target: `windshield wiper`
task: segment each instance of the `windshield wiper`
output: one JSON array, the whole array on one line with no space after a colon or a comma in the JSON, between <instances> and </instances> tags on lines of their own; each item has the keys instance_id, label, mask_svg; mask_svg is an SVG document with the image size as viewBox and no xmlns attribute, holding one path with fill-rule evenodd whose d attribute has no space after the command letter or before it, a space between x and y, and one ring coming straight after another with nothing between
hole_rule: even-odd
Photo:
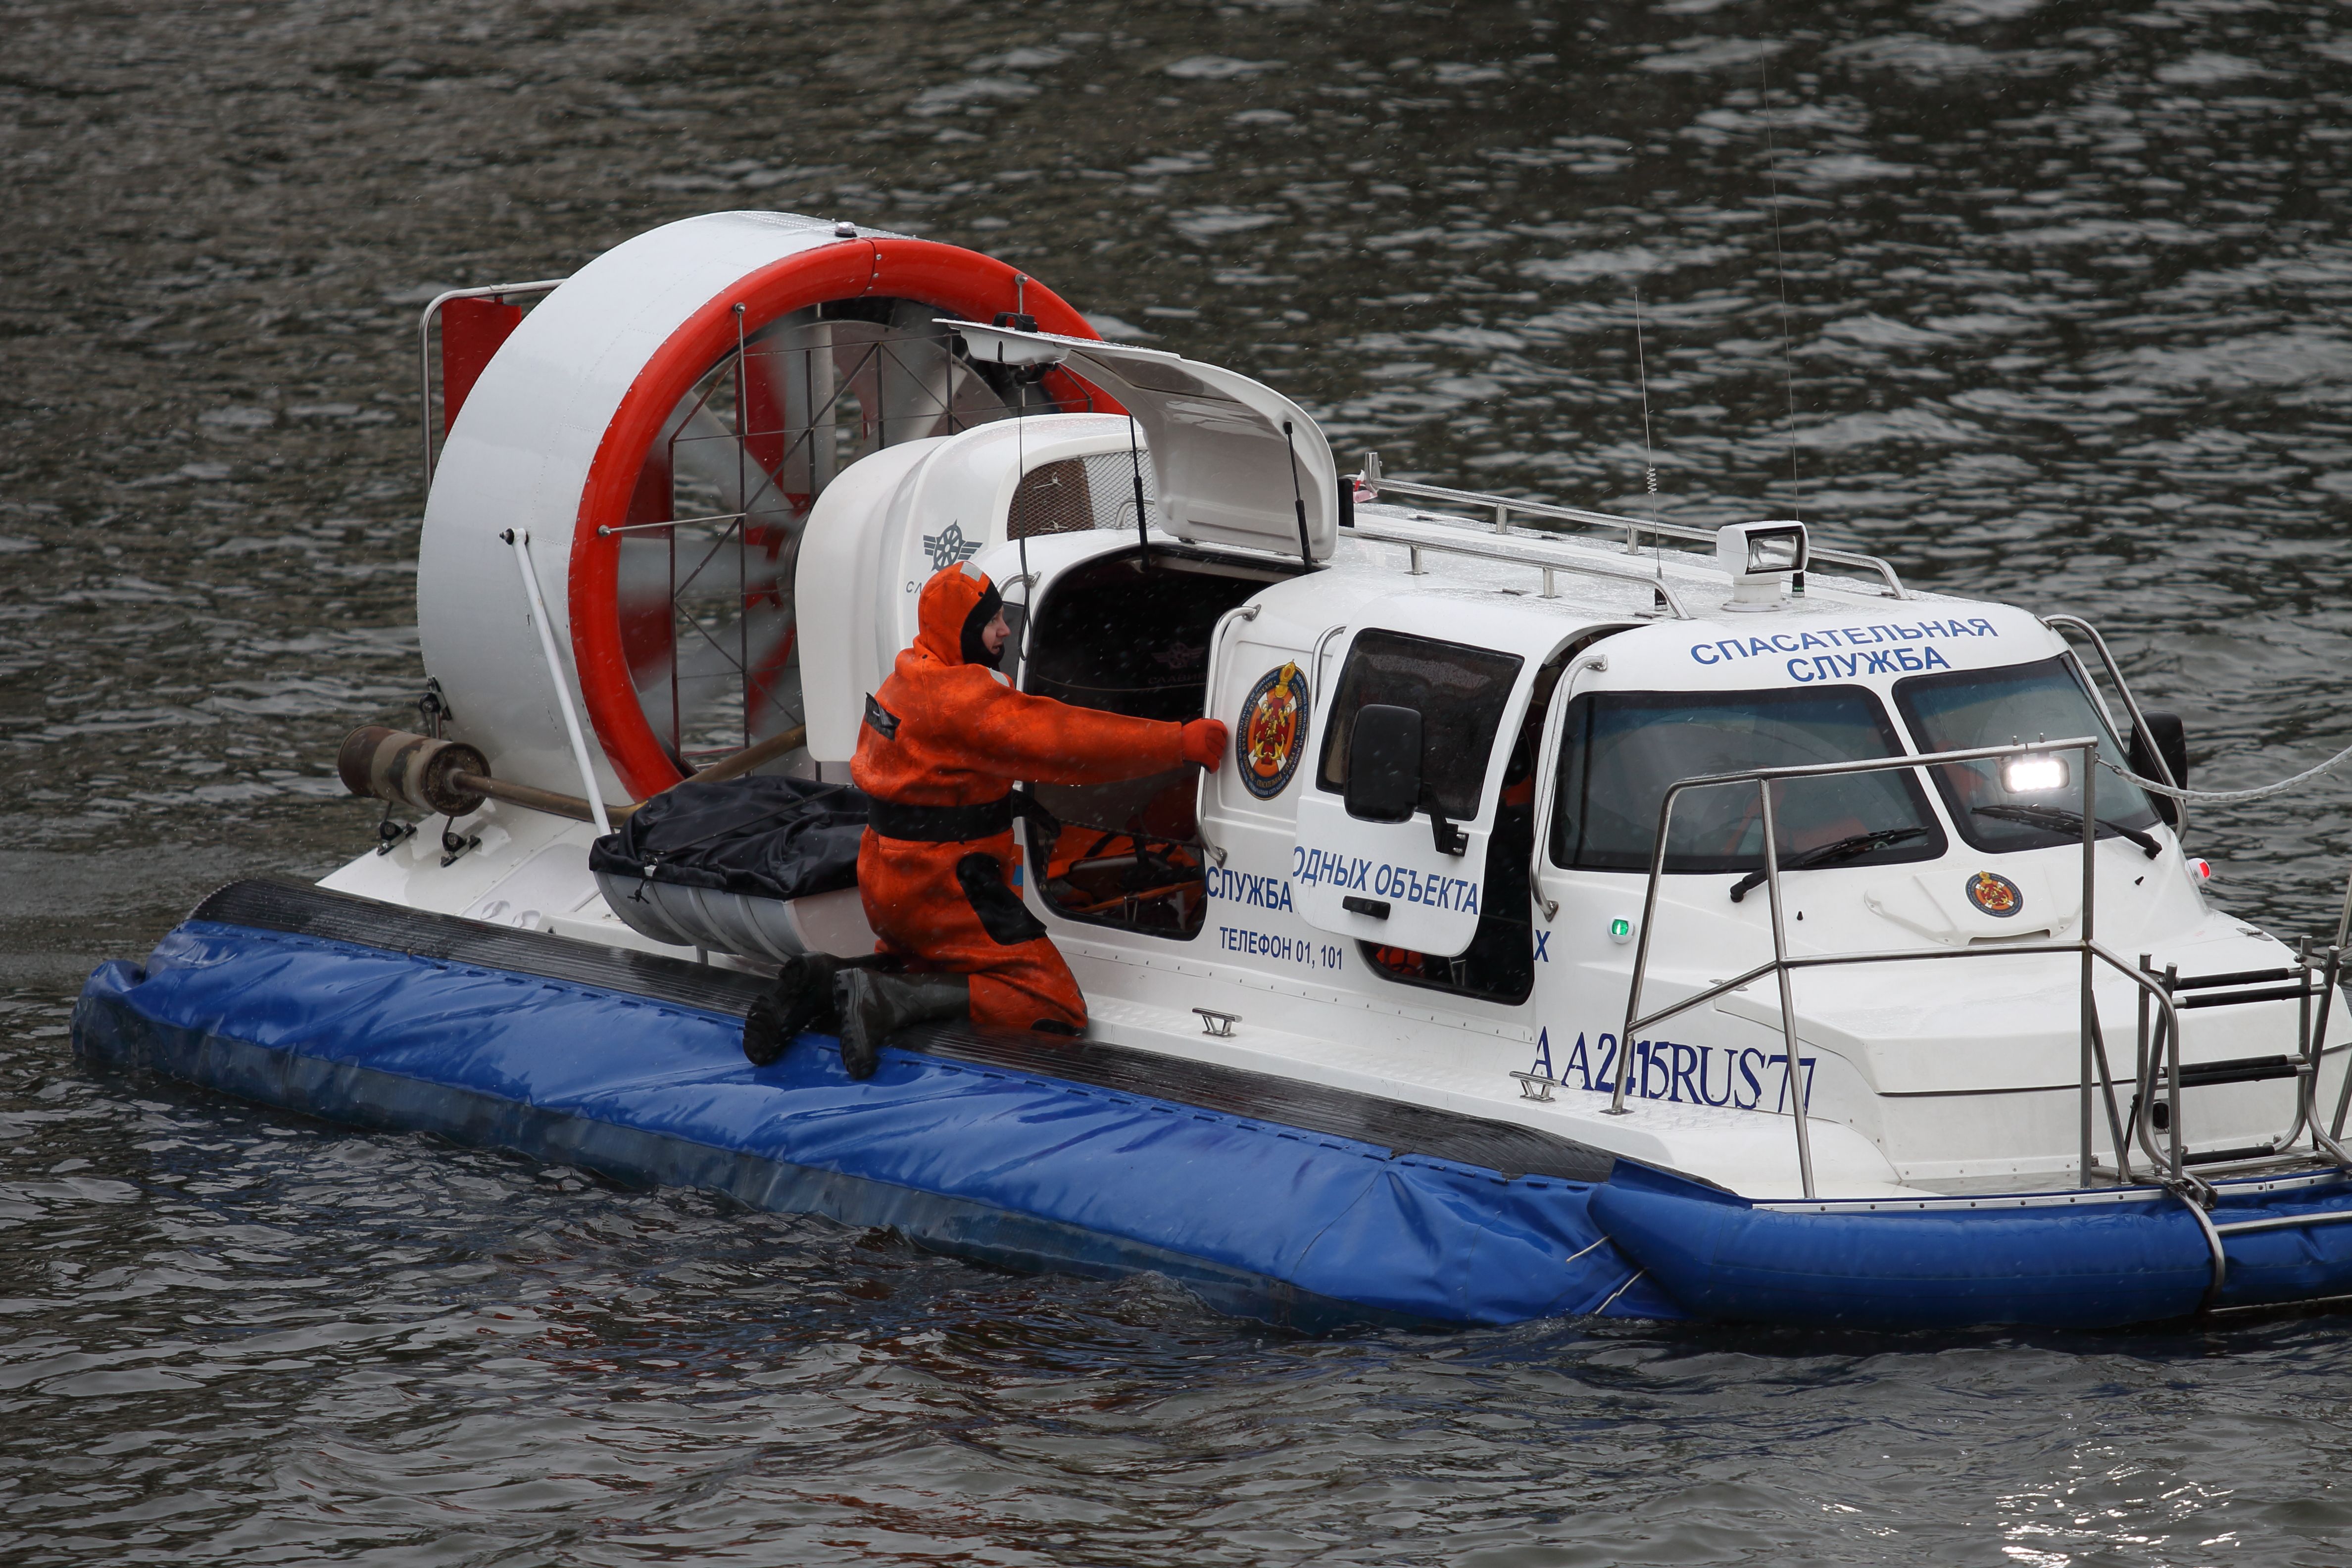
<instances>
[{"instance_id":1,"label":"windshield wiper","mask_svg":"<svg viewBox=\"0 0 2352 1568\"><path fill-rule=\"evenodd\" d=\"M2034 805L1999 805L1973 807L1973 814L2037 827L2079 840L2084 825L2082 814L2060 807ZM2158 858L2162 846L2147 833L2101 818L2097 827L2122 837L2142 848L2147 858Z\"/></svg>"},{"instance_id":2,"label":"windshield wiper","mask_svg":"<svg viewBox=\"0 0 2352 1568\"><path fill-rule=\"evenodd\" d=\"M1927 829L1919 826L1854 835L1815 848L1780 865L1782 871L1818 868L1859 858L1875 849L1927 835ZM1766 871L1759 869L1748 873L1731 888L1730 896L1733 902L1741 902L1748 891L1768 880Z\"/></svg>"}]
</instances>

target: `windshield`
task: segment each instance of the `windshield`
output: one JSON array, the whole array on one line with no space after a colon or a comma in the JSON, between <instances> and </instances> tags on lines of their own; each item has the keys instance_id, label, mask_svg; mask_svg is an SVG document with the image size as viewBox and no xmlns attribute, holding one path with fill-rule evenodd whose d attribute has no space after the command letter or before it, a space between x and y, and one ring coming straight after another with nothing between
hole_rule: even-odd
<instances>
[{"instance_id":1,"label":"windshield","mask_svg":"<svg viewBox=\"0 0 2352 1568\"><path fill-rule=\"evenodd\" d=\"M1364 631L1355 639L1334 700L1318 780L1323 790L1343 791L1356 713L1367 704L1397 705L1420 711L1423 721L1422 774L1426 789L1445 816L1465 821L1478 817L1484 784L1497 730L1523 661L1516 655L1384 631Z\"/></svg>"},{"instance_id":2,"label":"windshield","mask_svg":"<svg viewBox=\"0 0 2352 1568\"><path fill-rule=\"evenodd\" d=\"M1983 670L1966 670L1906 679L1895 687L1895 701L1924 752L2011 744L2019 740L2099 738L2104 759L2121 762L2125 752L2068 662L2055 657L2037 663ZM2063 787L2012 794L2002 784L1999 759L1939 766L1931 771L1954 822L1968 843L1982 851L2003 852L2080 842L2082 802L2079 753L2068 753ZM2158 821L2145 793L2103 768L2093 796L2105 837L2116 828L2148 829Z\"/></svg>"},{"instance_id":3,"label":"windshield","mask_svg":"<svg viewBox=\"0 0 2352 1568\"><path fill-rule=\"evenodd\" d=\"M1555 863L1570 868L1648 870L1660 806L1668 785L1693 776L1899 755L1895 731L1874 695L1857 686L1731 693L1598 693L1577 698L1565 716L1551 849ZM1774 807L1782 864L1843 844L1836 864L1877 864L1933 858L1947 847L1912 771L1892 771L1782 782L1775 786ZM1669 872L1748 871L1762 867L1762 832L1756 785L1744 784L1685 791L1676 806L1664 867Z\"/></svg>"}]
</instances>

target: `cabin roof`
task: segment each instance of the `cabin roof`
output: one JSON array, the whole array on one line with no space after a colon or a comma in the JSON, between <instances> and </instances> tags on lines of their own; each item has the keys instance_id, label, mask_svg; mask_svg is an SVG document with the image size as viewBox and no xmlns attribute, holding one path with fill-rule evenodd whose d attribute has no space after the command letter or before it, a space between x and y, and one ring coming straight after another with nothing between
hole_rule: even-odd
<instances>
[{"instance_id":1,"label":"cabin roof","mask_svg":"<svg viewBox=\"0 0 2352 1568\"><path fill-rule=\"evenodd\" d=\"M1622 539L1512 526L1507 529L1430 508L1372 502L1356 508L1356 527L1343 530L1331 565L1340 571L1376 573L1403 580L1387 591L1457 599L1509 599L1518 608L1579 622L1678 619L1660 605L1660 584L1691 618L1744 626L1781 617L1852 616L1855 612L1896 608L1887 585L1877 579L1808 570L1803 595L1789 596L1769 609L1727 611L1733 578L1713 557L1674 545L1627 551ZM1906 590L1906 602L1952 602L1952 595ZM1417 549L1422 576L1411 575Z\"/></svg>"}]
</instances>

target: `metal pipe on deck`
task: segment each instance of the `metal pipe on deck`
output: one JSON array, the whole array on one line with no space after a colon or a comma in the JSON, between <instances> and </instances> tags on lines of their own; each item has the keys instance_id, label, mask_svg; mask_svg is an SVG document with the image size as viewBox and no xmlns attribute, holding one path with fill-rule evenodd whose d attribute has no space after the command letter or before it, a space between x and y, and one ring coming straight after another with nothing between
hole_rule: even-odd
<instances>
[{"instance_id":1,"label":"metal pipe on deck","mask_svg":"<svg viewBox=\"0 0 2352 1568\"><path fill-rule=\"evenodd\" d=\"M488 800L582 822L597 823L600 807L607 822L625 820L644 803L612 805L493 777L482 752L467 742L434 739L382 726L364 726L349 732L339 750L337 774L352 795L454 818L470 815ZM744 775L802 747L805 742L805 726L795 727L728 756L693 775L691 782L722 782Z\"/></svg>"}]
</instances>

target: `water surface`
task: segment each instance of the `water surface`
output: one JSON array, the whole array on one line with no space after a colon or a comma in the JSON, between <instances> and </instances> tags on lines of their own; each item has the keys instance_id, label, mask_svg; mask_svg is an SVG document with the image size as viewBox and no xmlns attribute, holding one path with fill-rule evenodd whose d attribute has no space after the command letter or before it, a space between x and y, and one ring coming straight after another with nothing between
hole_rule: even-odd
<instances>
[{"instance_id":1,"label":"water surface","mask_svg":"<svg viewBox=\"0 0 2352 1568\"><path fill-rule=\"evenodd\" d=\"M398 1136L359 1134L74 1067L63 1026L79 977L100 957L137 955L210 886L260 868L320 874L365 845L373 815L331 782L332 747L352 722L400 720L415 692L414 314L438 288L556 276L656 222L736 205L811 211L982 247L1028 268L1115 331L1248 370L1314 409L1348 460L1559 500L1634 506L1654 465L1668 519L1798 514L1926 584L2084 614L2108 631L2144 698L2185 714L2200 784L2278 778L2352 741L2346 538L2352 508L2352 17L2322 3L1727 5L885 4L65 5L1 7L0 790L15 807L0 860L0 1553L10 1561L1172 1563L2342 1563L2352 1531L2345 1448L2352 1338L2329 1313L2094 1337L1996 1334L1881 1339L1549 1322L1498 1332L1298 1341L1210 1315L1165 1285L1002 1277L869 1236ZM2352 850L2352 784L2330 779L2285 803L2200 811L2193 838L2227 907L2294 935L2329 925Z\"/></svg>"}]
</instances>

